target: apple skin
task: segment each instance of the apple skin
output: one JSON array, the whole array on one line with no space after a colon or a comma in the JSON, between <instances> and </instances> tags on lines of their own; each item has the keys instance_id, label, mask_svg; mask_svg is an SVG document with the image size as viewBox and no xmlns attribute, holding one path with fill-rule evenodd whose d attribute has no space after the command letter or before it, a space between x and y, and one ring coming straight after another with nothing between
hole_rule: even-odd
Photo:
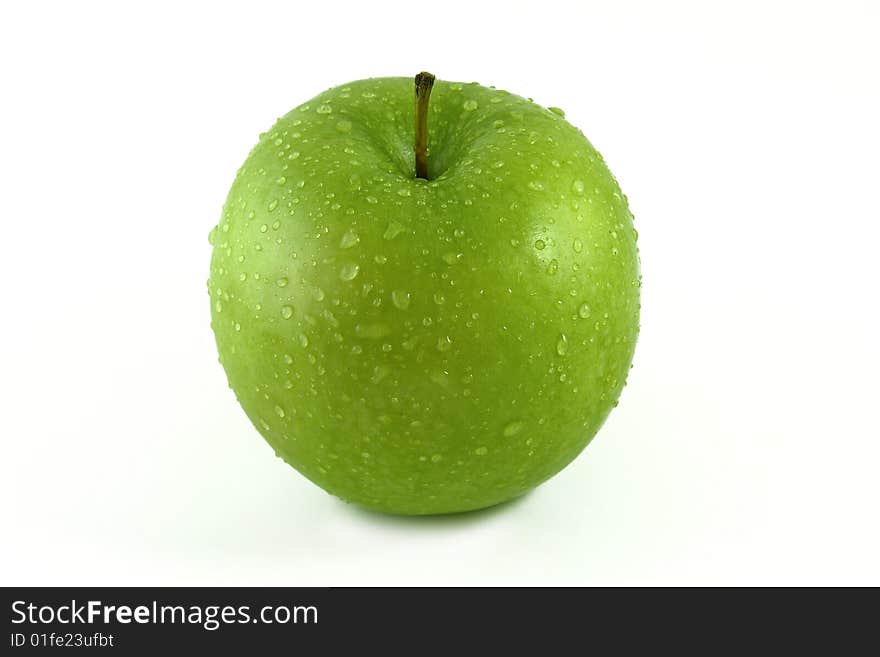
<instances>
[{"instance_id":1,"label":"apple skin","mask_svg":"<svg viewBox=\"0 0 880 657\"><path fill-rule=\"evenodd\" d=\"M630 367L638 333L640 279L636 236L626 199L598 152L561 114L509 93L478 85L437 81L431 97L429 115L429 180L414 178L414 95L412 78L376 78L332 88L287 114L263 135L236 176L211 241L213 254L208 284L216 343L231 388L253 424L281 458L329 493L368 508L396 514L440 514L480 509L519 496L560 471L586 447L618 400Z\"/></svg>"}]
</instances>

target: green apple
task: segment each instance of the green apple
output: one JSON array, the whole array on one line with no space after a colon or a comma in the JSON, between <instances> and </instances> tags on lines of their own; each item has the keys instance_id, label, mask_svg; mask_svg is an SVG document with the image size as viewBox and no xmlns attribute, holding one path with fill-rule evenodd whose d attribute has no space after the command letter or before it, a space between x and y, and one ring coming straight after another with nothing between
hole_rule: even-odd
<instances>
[{"instance_id":1,"label":"green apple","mask_svg":"<svg viewBox=\"0 0 880 657\"><path fill-rule=\"evenodd\" d=\"M560 471L584 449L617 402L629 370L638 333L640 280L636 236L627 202L601 156L563 114L512 94L484 86L439 81L415 97L411 77L360 80L328 90L283 116L259 141L236 176L217 227L212 231L213 256L208 284L216 342L231 388L253 424L279 456L320 487L345 500L380 511L403 514L453 513L487 507L521 495ZM426 169L417 177L415 143L427 137Z\"/></svg>"}]
</instances>

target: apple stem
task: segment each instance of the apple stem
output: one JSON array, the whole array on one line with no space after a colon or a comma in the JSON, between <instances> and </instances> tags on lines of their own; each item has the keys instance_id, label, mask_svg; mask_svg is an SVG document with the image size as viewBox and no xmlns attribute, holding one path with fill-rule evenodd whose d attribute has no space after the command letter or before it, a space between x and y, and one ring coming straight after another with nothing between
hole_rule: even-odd
<instances>
[{"instance_id":1,"label":"apple stem","mask_svg":"<svg viewBox=\"0 0 880 657\"><path fill-rule=\"evenodd\" d=\"M432 88L435 81L435 76L427 72L421 72L415 76L415 165L417 178L428 179L427 160L427 126L428 104Z\"/></svg>"}]
</instances>

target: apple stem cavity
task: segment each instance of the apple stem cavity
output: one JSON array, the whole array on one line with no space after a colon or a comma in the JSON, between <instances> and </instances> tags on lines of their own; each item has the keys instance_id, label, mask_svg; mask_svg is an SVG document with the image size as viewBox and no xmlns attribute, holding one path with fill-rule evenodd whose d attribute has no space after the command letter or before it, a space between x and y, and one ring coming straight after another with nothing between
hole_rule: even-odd
<instances>
[{"instance_id":1,"label":"apple stem cavity","mask_svg":"<svg viewBox=\"0 0 880 657\"><path fill-rule=\"evenodd\" d=\"M428 104L433 85L435 81L435 76L427 72L420 72L415 77L415 159L416 177L427 180L428 176L427 161L427 126Z\"/></svg>"}]
</instances>

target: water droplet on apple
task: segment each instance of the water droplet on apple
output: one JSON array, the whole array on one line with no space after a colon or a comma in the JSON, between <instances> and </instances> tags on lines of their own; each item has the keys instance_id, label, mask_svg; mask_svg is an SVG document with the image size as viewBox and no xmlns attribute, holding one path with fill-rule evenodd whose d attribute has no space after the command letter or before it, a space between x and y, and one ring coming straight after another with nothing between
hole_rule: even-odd
<instances>
[{"instance_id":1,"label":"water droplet on apple","mask_svg":"<svg viewBox=\"0 0 880 657\"><path fill-rule=\"evenodd\" d=\"M283 319L290 319L293 315L294 310L292 306L288 305L283 305L281 309L280 313Z\"/></svg>"},{"instance_id":2,"label":"water droplet on apple","mask_svg":"<svg viewBox=\"0 0 880 657\"><path fill-rule=\"evenodd\" d=\"M591 314L590 306L586 303L582 303L579 307L578 312L579 317L585 319L589 318Z\"/></svg>"},{"instance_id":3,"label":"water droplet on apple","mask_svg":"<svg viewBox=\"0 0 880 657\"><path fill-rule=\"evenodd\" d=\"M276 415L280 418L284 418L286 414L284 410L281 406L277 405L276 404L274 408Z\"/></svg>"},{"instance_id":4,"label":"water droplet on apple","mask_svg":"<svg viewBox=\"0 0 880 657\"><path fill-rule=\"evenodd\" d=\"M529 182L527 186L531 189L535 191L540 191L544 190L544 186L542 182L535 180Z\"/></svg>"},{"instance_id":5,"label":"water droplet on apple","mask_svg":"<svg viewBox=\"0 0 880 657\"><path fill-rule=\"evenodd\" d=\"M411 301L411 296L409 292L401 290L394 290L391 294L392 302L394 306L401 310L407 310Z\"/></svg>"},{"instance_id":6,"label":"water droplet on apple","mask_svg":"<svg viewBox=\"0 0 880 657\"><path fill-rule=\"evenodd\" d=\"M448 336L443 336L438 339L437 343L437 347L438 351L443 352L447 352L451 349L452 345L452 339Z\"/></svg>"},{"instance_id":7,"label":"water droplet on apple","mask_svg":"<svg viewBox=\"0 0 880 657\"><path fill-rule=\"evenodd\" d=\"M325 103L318 106L316 110L317 114L329 114L333 111L331 106Z\"/></svg>"},{"instance_id":8,"label":"water droplet on apple","mask_svg":"<svg viewBox=\"0 0 880 657\"><path fill-rule=\"evenodd\" d=\"M322 288L316 287L313 291L313 296L316 301L323 301L325 297L325 294Z\"/></svg>"},{"instance_id":9,"label":"water droplet on apple","mask_svg":"<svg viewBox=\"0 0 880 657\"><path fill-rule=\"evenodd\" d=\"M489 449L484 446L482 446L475 449L474 454L481 456L488 454L488 450Z\"/></svg>"},{"instance_id":10,"label":"water droplet on apple","mask_svg":"<svg viewBox=\"0 0 880 657\"><path fill-rule=\"evenodd\" d=\"M298 340L302 348L307 348L309 344L309 340L307 336L305 334L301 334L298 336Z\"/></svg>"},{"instance_id":11,"label":"water droplet on apple","mask_svg":"<svg viewBox=\"0 0 880 657\"><path fill-rule=\"evenodd\" d=\"M341 267L339 276L341 280L346 281L350 281L357 277L360 268L358 264L354 263L347 263Z\"/></svg>"},{"instance_id":12,"label":"water droplet on apple","mask_svg":"<svg viewBox=\"0 0 880 657\"><path fill-rule=\"evenodd\" d=\"M279 287L286 287L289 283L289 279L286 277L282 277L278 279L277 278L276 285Z\"/></svg>"},{"instance_id":13,"label":"water droplet on apple","mask_svg":"<svg viewBox=\"0 0 880 657\"><path fill-rule=\"evenodd\" d=\"M217 299L214 306L217 313L221 313L223 309L222 303L220 299Z\"/></svg>"},{"instance_id":14,"label":"water droplet on apple","mask_svg":"<svg viewBox=\"0 0 880 657\"><path fill-rule=\"evenodd\" d=\"M469 99L464 102L462 106L465 111L473 111L478 108L478 104L476 100Z\"/></svg>"},{"instance_id":15,"label":"water droplet on apple","mask_svg":"<svg viewBox=\"0 0 880 657\"><path fill-rule=\"evenodd\" d=\"M271 212L275 210L278 206L278 199L270 201L270 202L267 207L268 211Z\"/></svg>"},{"instance_id":16,"label":"water droplet on apple","mask_svg":"<svg viewBox=\"0 0 880 657\"><path fill-rule=\"evenodd\" d=\"M449 377L448 372L438 370L431 373L430 376L431 381L443 387L447 387L449 384Z\"/></svg>"},{"instance_id":17,"label":"water droplet on apple","mask_svg":"<svg viewBox=\"0 0 880 657\"><path fill-rule=\"evenodd\" d=\"M370 379L373 384L377 384L387 377L391 370L390 366L384 365L378 365L374 368L373 373Z\"/></svg>"},{"instance_id":18,"label":"water droplet on apple","mask_svg":"<svg viewBox=\"0 0 880 657\"><path fill-rule=\"evenodd\" d=\"M583 195L585 188L584 183L580 180L575 180L572 184L572 192L578 195Z\"/></svg>"},{"instance_id":19,"label":"water droplet on apple","mask_svg":"<svg viewBox=\"0 0 880 657\"><path fill-rule=\"evenodd\" d=\"M347 133L351 132L352 126L352 122L345 120L340 120L336 125L336 130L342 133Z\"/></svg>"},{"instance_id":20,"label":"water droplet on apple","mask_svg":"<svg viewBox=\"0 0 880 657\"><path fill-rule=\"evenodd\" d=\"M534 247L538 250L543 250L546 246L545 242L543 240L539 239L534 242Z\"/></svg>"},{"instance_id":21,"label":"water droplet on apple","mask_svg":"<svg viewBox=\"0 0 880 657\"><path fill-rule=\"evenodd\" d=\"M552 259L548 265L547 269L547 273L551 275L556 274L558 270L558 262L556 259Z\"/></svg>"},{"instance_id":22,"label":"water droplet on apple","mask_svg":"<svg viewBox=\"0 0 880 657\"><path fill-rule=\"evenodd\" d=\"M438 454L433 454L431 457L431 462L436 463L440 462L442 459L442 455Z\"/></svg>"},{"instance_id":23,"label":"water droplet on apple","mask_svg":"<svg viewBox=\"0 0 880 657\"><path fill-rule=\"evenodd\" d=\"M449 252L442 256L443 260L449 265L454 265L460 261L463 258L463 254L459 253Z\"/></svg>"},{"instance_id":24,"label":"water droplet on apple","mask_svg":"<svg viewBox=\"0 0 880 657\"><path fill-rule=\"evenodd\" d=\"M391 221L388 225L383 235L384 239L389 240L393 239L405 231L405 227L400 223L395 221Z\"/></svg>"},{"instance_id":25,"label":"water droplet on apple","mask_svg":"<svg viewBox=\"0 0 880 657\"><path fill-rule=\"evenodd\" d=\"M268 225L266 224L262 224L259 229L261 233L266 233L268 230Z\"/></svg>"},{"instance_id":26,"label":"water droplet on apple","mask_svg":"<svg viewBox=\"0 0 880 657\"><path fill-rule=\"evenodd\" d=\"M349 229L342 237L340 243L340 248L344 249L348 249L354 247L359 241L359 236L353 229Z\"/></svg>"},{"instance_id":27,"label":"water droplet on apple","mask_svg":"<svg viewBox=\"0 0 880 657\"><path fill-rule=\"evenodd\" d=\"M370 204L377 204L379 200L375 197L370 195L366 197L366 201Z\"/></svg>"},{"instance_id":28,"label":"water droplet on apple","mask_svg":"<svg viewBox=\"0 0 880 657\"><path fill-rule=\"evenodd\" d=\"M563 333L561 333L556 345L556 351L559 356L563 356L566 354L568 345L566 335Z\"/></svg>"},{"instance_id":29,"label":"water droplet on apple","mask_svg":"<svg viewBox=\"0 0 880 657\"><path fill-rule=\"evenodd\" d=\"M577 253L581 253L583 249L583 244L581 240L577 238L573 241L573 250Z\"/></svg>"},{"instance_id":30,"label":"water droplet on apple","mask_svg":"<svg viewBox=\"0 0 880 657\"><path fill-rule=\"evenodd\" d=\"M436 304L438 305L442 305L446 301L445 296L440 292L438 292L433 295L433 299Z\"/></svg>"},{"instance_id":31,"label":"water droplet on apple","mask_svg":"<svg viewBox=\"0 0 880 657\"><path fill-rule=\"evenodd\" d=\"M388 335L392 332L388 325L380 323L371 323L369 324L357 324L355 327L355 334L359 337L369 339L379 339Z\"/></svg>"},{"instance_id":32,"label":"water droplet on apple","mask_svg":"<svg viewBox=\"0 0 880 657\"><path fill-rule=\"evenodd\" d=\"M522 429L525 424L521 421L512 421L505 426L502 433L506 437L511 437L519 433Z\"/></svg>"},{"instance_id":33,"label":"water droplet on apple","mask_svg":"<svg viewBox=\"0 0 880 657\"><path fill-rule=\"evenodd\" d=\"M548 110L553 113L563 118L565 117L565 113L561 108L555 107L548 107Z\"/></svg>"}]
</instances>

